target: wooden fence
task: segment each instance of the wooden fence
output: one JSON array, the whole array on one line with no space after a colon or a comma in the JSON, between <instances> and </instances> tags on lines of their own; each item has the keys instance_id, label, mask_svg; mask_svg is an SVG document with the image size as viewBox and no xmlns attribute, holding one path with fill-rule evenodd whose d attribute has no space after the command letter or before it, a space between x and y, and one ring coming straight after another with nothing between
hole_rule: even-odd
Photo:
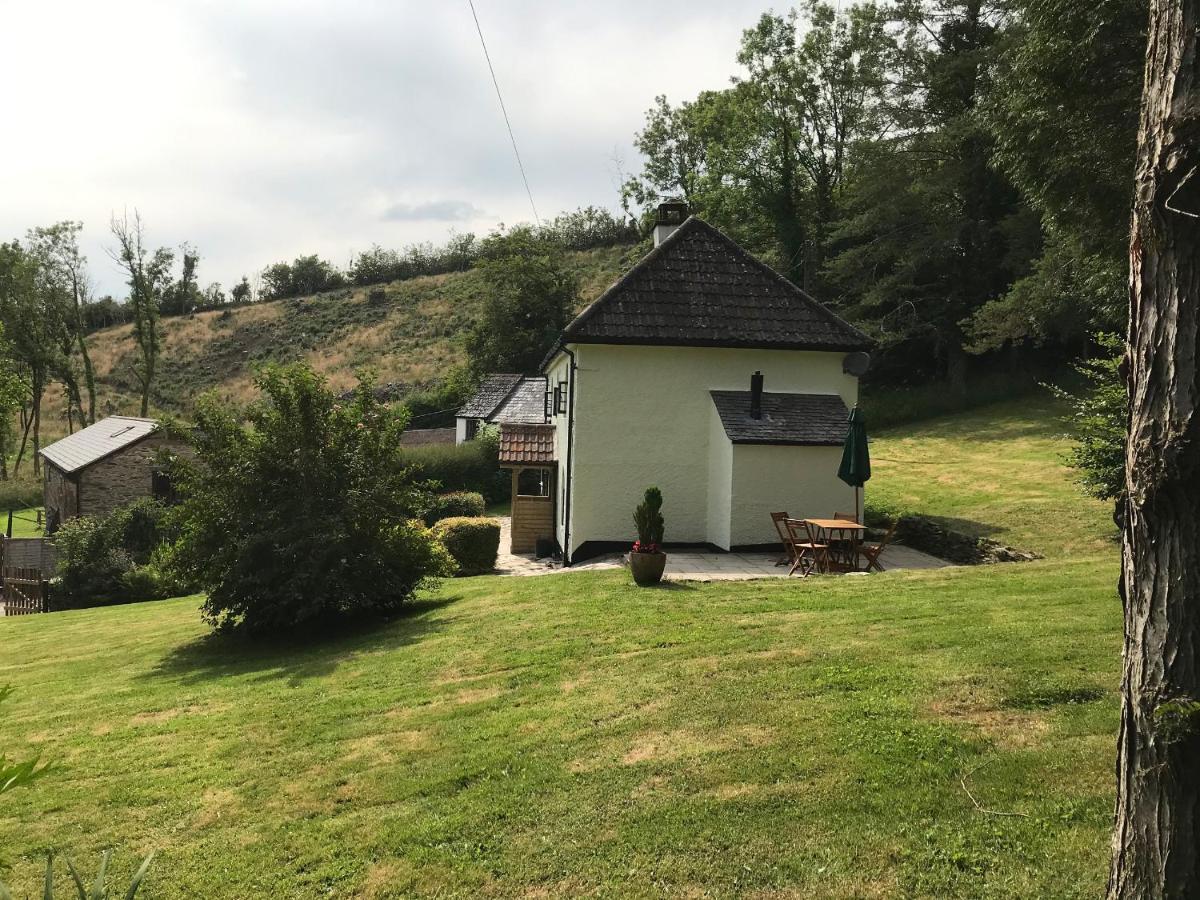
<instances>
[{"instance_id":1,"label":"wooden fence","mask_svg":"<svg viewBox=\"0 0 1200 900\"><path fill-rule=\"evenodd\" d=\"M2 570L3 584L2 604L4 617L46 612L46 582L43 578L41 570L36 568L4 566Z\"/></svg>"}]
</instances>

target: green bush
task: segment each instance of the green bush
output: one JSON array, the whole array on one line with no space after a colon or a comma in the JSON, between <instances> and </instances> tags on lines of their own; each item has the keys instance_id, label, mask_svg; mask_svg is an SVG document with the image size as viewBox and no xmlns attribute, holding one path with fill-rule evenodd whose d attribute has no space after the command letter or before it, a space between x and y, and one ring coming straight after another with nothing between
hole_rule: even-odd
<instances>
[{"instance_id":1,"label":"green bush","mask_svg":"<svg viewBox=\"0 0 1200 900\"><path fill-rule=\"evenodd\" d=\"M150 565L174 534L168 509L151 498L142 498L116 510L106 518L80 517L68 520L53 537L58 556L57 579L52 585L51 606L56 609L69 609L163 598L187 592L186 586L165 575L160 564Z\"/></svg>"},{"instance_id":2,"label":"green bush","mask_svg":"<svg viewBox=\"0 0 1200 900\"><path fill-rule=\"evenodd\" d=\"M442 520L435 525L433 530L458 565L458 575L472 575L485 574L494 570L499 548L500 526L496 519L479 517L456 517Z\"/></svg>"},{"instance_id":3,"label":"green bush","mask_svg":"<svg viewBox=\"0 0 1200 900\"><path fill-rule=\"evenodd\" d=\"M470 491L457 491L433 496L429 510L424 517L426 527L431 527L440 520L453 517L478 517L483 516L486 508L485 500L481 493Z\"/></svg>"},{"instance_id":4,"label":"green bush","mask_svg":"<svg viewBox=\"0 0 1200 900\"><path fill-rule=\"evenodd\" d=\"M50 596L52 609L67 609L126 602L124 577L135 565L133 558L120 544L120 533L110 525L110 520L91 517L78 517L65 522L53 537L57 555L57 577Z\"/></svg>"},{"instance_id":5,"label":"green bush","mask_svg":"<svg viewBox=\"0 0 1200 900\"><path fill-rule=\"evenodd\" d=\"M510 478L498 467L498 440L492 440L487 433L478 438L460 445L438 444L415 446L402 448L404 460L414 471L414 475L423 480L436 483L441 490L452 492L467 491L481 493L489 503L506 499L510 491Z\"/></svg>"},{"instance_id":6,"label":"green bush","mask_svg":"<svg viewBox=\"0 0 1200 900\"><path fill-rule=\"evenodd\" d=\"M298 365L265 368L255 379L263 398L242 412L207 394L196 406L195 460L178 465L180 504L175 511L180 533L172 554L172 569L208 592L203 614L218 629L236 628L256 635L324 629L331 623L354 616L395 612L431 579L453 572L453 560L416 517L429 506L430 492L399 447L408 412L382 406L369 383L362 382L349 400L339 400L309 367Z\"/></svg>"}]
</instances>

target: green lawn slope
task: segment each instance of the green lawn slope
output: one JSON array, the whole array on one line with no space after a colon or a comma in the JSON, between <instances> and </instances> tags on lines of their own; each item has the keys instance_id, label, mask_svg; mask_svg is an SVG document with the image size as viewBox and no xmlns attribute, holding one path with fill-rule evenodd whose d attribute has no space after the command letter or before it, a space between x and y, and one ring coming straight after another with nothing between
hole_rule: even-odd
<instances>
[{"instance_id":1,"label":"green lawn slope","mask_svg":"<svg viewBox=\"0 0 1200 900\"><path fill-rule=\"evenodd\" d=\"M1080 517L1057 460L1053 422L1001 408L988 454L1029 460L994 488L1006 503L977 496L969 462L992 433L986 410L882 436L876 453L938 458L958 479L940 480L878 466L871 495L890 489L911 508L1007 531L1058 556L1034 563L838 578L633 588L623 572L527 578L451 580L387 627L308 646L257 648L215 643L197 616L199 598L0 620L0 681L18 689L0 713L0 739L9 755L41 752L60 768L40 783L3 797L0 848L17 888L34 891L44 850L53 847L91 861L107 845L120 849L113 871L128 874L142 853L159 850L143 897L702 896L1094 897L1103 891L1110 824L1121 632L1115 551L1103 541L1101 509ZM1063 480L1027 518L1019 513L1050 471Z\"/></svg>"}]
</instances>

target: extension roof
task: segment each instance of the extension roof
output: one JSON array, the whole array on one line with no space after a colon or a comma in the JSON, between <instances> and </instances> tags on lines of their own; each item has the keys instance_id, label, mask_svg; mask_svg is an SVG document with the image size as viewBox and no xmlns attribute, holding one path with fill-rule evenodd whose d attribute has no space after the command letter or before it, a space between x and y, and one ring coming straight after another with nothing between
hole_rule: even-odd
<instances>
[{"instance_id":1,"label":"extension roof","mask_svg":"<svg viewBox=\"0 0 1200 900\"><path fill-rule=\"evenodd\" d=\"M575 343L732 347L859 352L873 346L871 339L749 253L717 229L693 215L569 324L546 361L563 345Z\"/></svg>"},{"instance_id":2,"label":"extension roof","mask_svg":"<svg viewBox=\"0 0 1200 900\"><path fill-rule=\"evenodd\" d=\"M457 412L458 417L487 419L505 400L520 381L522 376L518 374L493 374L485 377L476 392Z\"/></svg>"},{"instance_id":3,"label":"extension roof","mask_svg":"<svg viewBox=\"0 0 1200 900\"><path fill-rule=\"evenodd\" d=\"M63 472L69 474L77 472L149 436L158 428L157 420L122 416L110 416L43 448L40 452L44 459Z\"/></svg>"},{"instance_id":4,"label":"extension roof","mask_svg":"<svg viewBox=\"0 0 1200 900\"><path fill-rule=\"evenodd\" d=\"M710 391L711 395L726 434L733 444L764 444L830 446L844 444L848 429L848 410L839 396L818 394L762 393L761 419L750 417L751 395L750 391Z\"/></svg>"},{"instance_id":5,"label":"extension roof","mask_svg":"<svg viewBox=\"0 0 1200 900\"><path fill-rule=\"evenodd\" d=\"M554 440L555 426L548 424L514 424L506 423L501 425L499 452L499 463L503 465L526 464L545 464L555 462Z\"/></svg>"}]
</instances>

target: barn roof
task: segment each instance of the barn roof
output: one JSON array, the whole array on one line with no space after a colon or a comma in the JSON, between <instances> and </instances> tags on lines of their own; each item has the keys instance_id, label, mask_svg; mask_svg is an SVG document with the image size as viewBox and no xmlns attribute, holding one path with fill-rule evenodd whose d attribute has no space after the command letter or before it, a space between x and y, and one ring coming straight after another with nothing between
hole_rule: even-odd
<instances>
[{"instance_id":1,"label":"barn roof","mask_svg":"<svg viewBox=\"0 0 1200 900\"><path fill-rule=\"evenodd\" d=\"M726 434L733 444L840 445L844 443L848 429L848 411L840 396L819 394L762 393L761 417L757 419L750 417L751 391L710 391L711 395Z\"/></svg>"},{"instance_id":2,"label":"barn roof","mask_svg":"<svg viewBox=\"0 0 1200 900\"><path fill-rule=\"evenodd\" d=\"M121 416L110 416L71 435L42 448L40 452L44 459L66 474L77 472L147 437L159 427L157 421L152 419Z\"/></svg>"},{"instance_id":3,"label":"barn roof","mask_svg":"<svg viewBox=\"0 0 1200 900\"><path fill-rule=\"evenodd\" d=\"M590 343L858 351L872 347L871 339L701 219L691 216L567 326L554 349L570 343Z\"/></svg>"}]
</instances>

